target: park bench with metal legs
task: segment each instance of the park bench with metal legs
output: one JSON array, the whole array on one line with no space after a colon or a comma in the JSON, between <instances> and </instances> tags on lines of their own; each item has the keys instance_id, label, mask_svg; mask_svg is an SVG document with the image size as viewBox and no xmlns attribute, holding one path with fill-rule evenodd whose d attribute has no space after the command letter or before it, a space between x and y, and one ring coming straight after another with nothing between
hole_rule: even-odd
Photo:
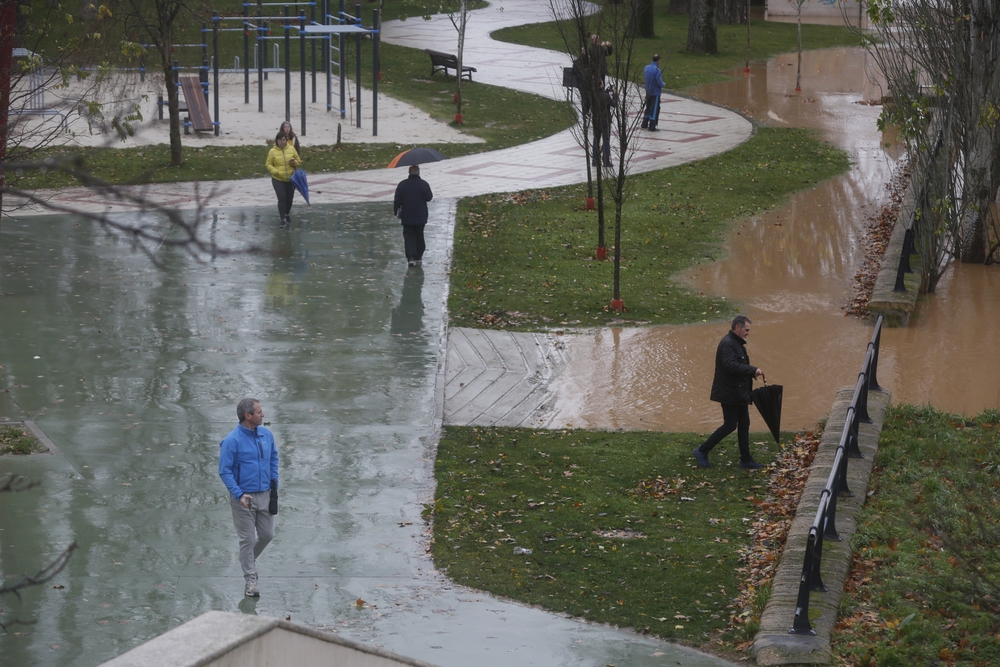
<instances>
[{"instance_id":1,"label":"park bench with metal legs","mask_svg":"<svg viewBox=\"0 0 1000 667\"><path fill-rule=\"evenodd\" d=\"M457 56L450 54L429 49L424 49L431 59L432 66L431 77L436 72L440 71L447 75L449 69L458 71L458 61ZM474 67L462 65L462 79L472 81L472 73L478 70Z\"/></svg>"}]
</instances>

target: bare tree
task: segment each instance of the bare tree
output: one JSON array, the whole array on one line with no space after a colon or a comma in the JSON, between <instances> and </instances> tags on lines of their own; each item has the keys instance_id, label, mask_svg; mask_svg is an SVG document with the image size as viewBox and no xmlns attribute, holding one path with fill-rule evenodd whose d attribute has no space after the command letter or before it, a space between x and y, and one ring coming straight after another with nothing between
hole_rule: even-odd
<instances>
[{"instance_id":1,"label":"bare tree","mask_svg":"<svg viewBox=\"0 0 1000 667\"><path fill-rule=\"evenodd\" d=\"M606 172L610 182L610 194L615 206L614 241L614 268L612 310L622 311L624 307L620 285L622 245L623 210L629 190L629 169L638 143L637 136L645 105L645 89L633 82L642 79L642 61L635 54L635 32L629 28L634 22L641 0L628 0L606 7L604 14L604 38L609 40L614 50L615 58L610 61L608 73L617 83L620 89L611 116L614 132L613 160Z\"/></svg>"},{"instance_id":2,"label":"bare tree","mask_svg":"<svg viewBox=\"0 0 1000 667\"><path fill-rule=\"evenodd\" d=\"M802 53L802 23L801 19L803 3L807 0L793 0L796 2L797 24L797 59L796 82L796 92L801 92L801 75Z\"/></svg>"},{"instance_id":3,"label":"bare tree","mask_svg":"<svg viewBox=\"0 0 1000 667\"><path fill-rule=\"evenodd\" d=\"M458 36L457 47L456 94L455 92L456 112L455 120L457 124L463 124L462 109L462 72L465 36L469 14L468 0L448 0L446 7L448 17L456 31Z\"/></svg>"},{"instance_id":4,"label":"bare tree","mask_svg":"<svg viewBox=\"0 0 1000 667\"><path fill-rule=\"evenodd\" d=\"M2 201L3 188L19 183L19 172L10 163L29 161L53 146L63 144L77 132L109 132L111 136L125 138L133 132L131 123L140 120L136 75L115 70L111 65L138 54L138 44L114 38L117 22L107 5L89 5L89 11L76 14L55 11L38 3L11 0L0 4L0 204L6 213L12 210L10 203Z\"/></svg>"},{"instance_id":5,"label":"bare tree","mask_svg":"<svg viewBox=\"0 0 1000 667\"><path fill-rule=\"evenodd\" d=\"M592 121L591 106L598 93L598 85L601 78L600 62L590 62L599 58L593 49L593 36L601 33L602 14L595 12L595 6L587 0L549 0L549 8L565 47L573 62L572 72L574 81L580 94L579 123L572 129L573 137L584 150L587 179L587 191L588 209L593 204L596 184L598 224L597 259L606 259L605 218L603 195L603 184L600 172L592 169L591 142L591 127ZM568 93L572 93L573 88L567 88Z\"/></svg>"},{"instance_id":6,"label":"bare tree","mask_svg":"<svg viewBox=\"0 0 1000 667\"><path fill-rule=\"evenodd\" d=\"M917 237L924 273L923 290L932 292L954 257L966 262L992 263L1000 257L1000 230L989 212L995 205L1000 178L1000 6L992 0L914 0L907 2L871 0L868 5L868 19L874 34L864 42L884 75L893 104L885 106L879 124L897 126L906 145L918 198Z\"/></svg>"},{"instance_id":7,"label":"bare tree","mask_svg":"<svg viewBox=\"0 0 1000 667\"><path fill-rule=\"evenodd\" d=\"M140 38L144 36L153 47L158 55L163 76L169 114L169 129L171 164L177 166L183 164L183 153L181 139L181 121L179 107L179 95L174 82L174 69L173 54L175 45L179 19L183 13L190 14L190 10L185 0L118 0L118 13L125 24L127 33Z\"/></svg>"}]
</instances>

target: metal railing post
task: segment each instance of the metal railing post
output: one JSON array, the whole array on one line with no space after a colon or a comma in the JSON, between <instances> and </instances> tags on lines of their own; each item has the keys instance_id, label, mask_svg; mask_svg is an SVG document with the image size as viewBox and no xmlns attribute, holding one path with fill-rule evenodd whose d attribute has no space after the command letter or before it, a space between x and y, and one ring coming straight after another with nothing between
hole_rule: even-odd
<instances>
[{"instance_id":1,"label":"metal railing post","mask_svg":"<svg viewBox=\"0 0 1000 667\"><path fill-rule=\"evenodd\" d=\"M816 633L811 626L809 620L809 598L810 594L809 579L812 566L812 546L818 538L814 529L810 529L797 597L793 626L789 631L789 634L802 634L815 635Z\"/></svg>"},{"instance_id":2,"label":"metal railing post","mask_svg":"<svg viewBox=\"0 0 1000 667\"><path fill-rule=\"evenodd\" d=\"M848 434L847 441L842 449L838 471L837 487L836 494L848 497L852 497L855 495L850 490L848 486L847 474L848 464L848 456L847 454L852 437Z\"/></svg>"},{"instance_id":3,"label":"metal railing post","mask_svg":"<svg viewBox=\"0 0 1000 667\"><path fill-rule=\"evenodd\" d=\"M301 115L301 136L306 137L306 97L307 93L306 88L306 36L305 32L306 22L306 15L304 10L300 10L299 17L300 57L300 93Z\"/></svg>"}]
</instances>

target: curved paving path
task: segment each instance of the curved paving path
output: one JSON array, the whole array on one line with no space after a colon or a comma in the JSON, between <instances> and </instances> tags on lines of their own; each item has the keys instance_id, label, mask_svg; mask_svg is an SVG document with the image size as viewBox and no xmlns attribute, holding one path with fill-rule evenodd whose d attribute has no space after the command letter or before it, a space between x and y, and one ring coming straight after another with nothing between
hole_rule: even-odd
<instances>
[{"instance_id":1,"label":"curved paving path","mask_svg":"<svg viewBox=\"0 0 1000 667\"><path fill-rule=\"evenodd\" d=\"M586 181L585 155L569 129L556 135L516 147L423 165L422 176L431 183L439 199L567 185ZM499 28L549 20L547 3L542 0L500 0L472 14L467 29L465 62L478 68L475 80L563 100L562 70L571 60L563 53L493 41L488 35ZM681 97L663 94L659 133L643 133L631 170L636 173L662 169L724 152L746 141L752 134L752 124L740 115L722 108ZM273 206L273 194L269 178L236 181L167 184L144 186L141 193L158 204L184 209L194 207L198 193L212 192L212 207L249 206ZM310 175L310 187L314 204L374 201L390 201L401 175L396 169L377 170ZM437 16L429 20L387 21L383 27L383 39L393 44L455 52L458 36L447 17ZM89 211L123 212L134 208L83 187L43 193L56 205ZM18 211L18 216L48 213L40 208Z\"/></svg>"},{"instance_id":2,"label":"curved paving path","mask_svg":"<svg viewBox=\"0 0 1000 667\"><path fill-rule=\"evenodd\" d=\"M460 621L444 624L423 606L415 613L394 616L392 626L410 636L422 626L428 637L450 632L448 655L436 659L443 664L464 664L485 658L493 665L604 664L612 659L618 664L722 667L731 663L696 651L524 608L448 585L438 573L423 570L415 583L442 597L442 590L461 604ZM558 342L547 337L528 340L465 330L456 332L446 352L445 371L439 375L438 407L459 421L484 419L479 408L508 405L508 419L514 421L514 408L545 399L515 393L526 384L517 377L535 378L528 390L541 385L561 362ZM453 219L454 199L469 195L572 184L586 179L582 150L568 131L527 145L423 166L424 176L433 184L440 207ZM478 68L477 80L561 98L558 82L568 58L555 52L493 42L487 34L501 27L548 19L546 3L535 0L502 0L476 13L470 21L466 61ZM690 100L664 96L660 133L644 136L632 170L651 171L709 156L740 144L751 136L752 125L738 114ZM273 206L273 197L267 178L250 181L150 186L143 193L162 205L192 209L196 191L214 190L213 207ZM316 204L389 200L400 177L399 171L383 170L311 176ZM427 21L392 22L384 25L384 39L394 43L454 51L455 32L445 17ZM125 212L128 208L82 188L50 193L55 204L89 210ZM461 392L470 376L507 389L502 397L473 395L472 388ZM477 337L486 341L490 354L475 350ZM441 239L450 248L450 234L441 229ZM490 637L479 636L482 628L493 628ZM442 265L439 278L445 282L447 267ZM500 376L489 368L503 366ZM495 379L512 372L499 384ZM21 210L18 217L33 213Z\"/></svg>"}]
</instances>

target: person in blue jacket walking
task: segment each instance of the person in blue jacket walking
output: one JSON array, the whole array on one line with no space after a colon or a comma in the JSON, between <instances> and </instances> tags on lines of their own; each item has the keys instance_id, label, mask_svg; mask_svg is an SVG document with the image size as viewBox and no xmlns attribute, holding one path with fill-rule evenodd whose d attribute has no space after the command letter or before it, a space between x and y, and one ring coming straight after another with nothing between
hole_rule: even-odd
<instances>
[{"instance_id":1,"label":"person in blue jacket walking","mask_svg":"<svg viewBox=\"0 0 1000 667\"><path fill-rule=\"evenodd\" d=\"M664 84L659 66L660 54L654 54L651 63L644 68L644 80L646 93L644 114L641 127L653 131L658 131L657 127L660 109L660 97Z\"/></svg>"},{"instance_id":2,"label":"person in blue jacket walking","mask_svg":"<svg viewBox=\"0 0 1000 667\"><path fill-rule=\"evenodd\" d=\"M275 516L268 512L271 488L277 489L278 475L278 455L272 432L262 425L264 415L260 402L253 398L243 398L237 406L238 425L220 442L219 475L229 492L233 520L239 540L239 559L245 581L245 596L259 597L256 560L274 536Z\"/></svg>"}]
</instances>

